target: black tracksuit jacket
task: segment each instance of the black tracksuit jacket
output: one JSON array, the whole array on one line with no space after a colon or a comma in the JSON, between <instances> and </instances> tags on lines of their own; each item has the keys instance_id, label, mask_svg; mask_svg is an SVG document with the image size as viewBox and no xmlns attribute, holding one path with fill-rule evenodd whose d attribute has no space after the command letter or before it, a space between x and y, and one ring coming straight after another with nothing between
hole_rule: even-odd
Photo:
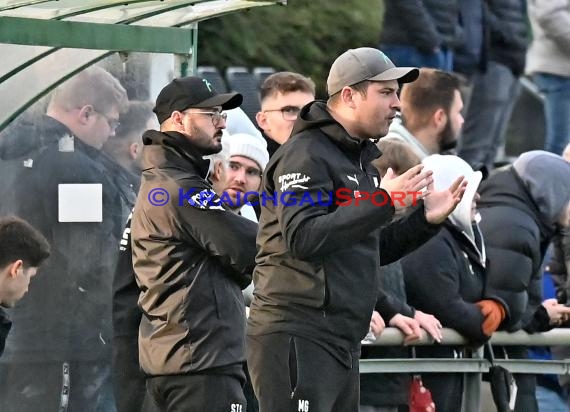
<instances>
[{"instance_id":1,"label":"black tracksuit jacket","mask_svg":"<svg viewBox=\"0 0 570 412\"><path fill-rule=\"evenodd\" d=\"M352 138L328 113L325 103L317 101L304 107L294 128L292 136L274 155L267 166L262 184L263 191L270 194L276 193L278 200L286 191L313 201L286 207L282 201L274 202L269 198L262 207L257 241L259 250L254 275L255 290L248 322L248 335L256 335L283 332L305 337L324 347L349 368L357 362L361 339L368 333L370 317L377 300L380 263L386 264L397 260L423 243L437 232L440 227L427 223L422 205L404 219L391 223L395 208L391 205L377 206L369 201L343 206L337 205L336 190L341 189L353 199L355 190L373 192L378 190L379 178L377 170L369 163L381 154L371 141ZM388 319L397 312L386 310L382 316Z\"/></svg>"}]
</instances>

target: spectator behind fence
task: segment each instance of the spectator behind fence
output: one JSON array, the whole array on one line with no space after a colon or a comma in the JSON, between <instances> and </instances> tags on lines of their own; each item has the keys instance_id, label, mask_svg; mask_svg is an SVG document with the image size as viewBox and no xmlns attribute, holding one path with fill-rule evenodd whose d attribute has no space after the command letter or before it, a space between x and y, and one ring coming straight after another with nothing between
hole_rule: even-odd
<instances>
[{"instance_id":1,"label":"spectator behind fence","mask_svg":"<svg viewBox=\"0 0 570 412\"><path fill-rule=\"evenodd\" d=\"M47 239L27 222L15 217L1 217L0 222L0 357L4 351L5 341L12 324L7 314L2 308L10 308L23 298L28 291L31 280L37 273L41 265L50 256L50 247Z\"/></svg>"},{"instance_id":2,"label":"spectator behind fence","mask_svg":"<svg viewBox=\"0 0 570 412\"><path fill-rule=\"evenodd\" d=\"M500 325L507 313L506 304L497 295L486 293L485 284L487 266L484 241L476 220L477 189L482 178L482 172L474 172L468 164L457 156L447 155L433 155L422 160L426 168L434 172L435 188L444 187L462 174L467 178L468 184L463 199L445 223L441 233L401 260L409 304L418 309L434 314L442 323L444 327L455 329L475 346L484 343ZM422 373L422 381L431 392L438 412L455 412L461 410L463 387L463 373ZM429 358L453 358L462 357L462 347L440 346L416 348L417 356Z\"/></svg>"},{"instance_id":3,"label":"spectator behind fence","mask_svg":"<svg viewBox=\"0 0 570 412\"><path fill-rule=\"evenodd\" d=\"M315 99L315 85L312 80L300 74L291 72L277 72L267 77L260 88L261 110L256 116L256 120L267 141L270 157L284 143L289 139L294 124L302 107Z\"/></svg>"},{"instance_id":4,"label":"spectator behind fence","mask_svg":"<svg viewBox=\"0 0 570 412\"><path fill-rule=\"evenodd\" d=\"M440 224L460 200L464 187L459 179L446 191L432 191L412 215L390 224L395 209L391 205L375 206L370 202L354 203L353 191L368 192L383 190L387 193L432 187L430 175L417 166L398 177L390 170L382 180L370 162L380 154L371 140L385 135L399 105L398 84L415 80L419 72L414 68L398 68L380 51L371 47L347 50L333 62L327 81L329 102L316 101L304 106L290 139L277 151L267 166L262 190L280 198L286 190L297 198L308 196L319 204L309 202L286 206L281 202L263 204L257 243L259 248L254 276L255 291L248 321L247 354L252 381L262 412L286 412L300 408L317 412L356 412L359 404L359 367L360 343L369 330L370 320L378 294L378 273L381 253L383 265L393 262L437 233ZM335 202L336 189L349 188L352 202L340 208ZM401 208L412 203L411 195L394 207Z\"/></svg>"},{"instance_id":5,"label":"spectator behind fence","mask_svg":"<svg viewBox=\"0 0 570 412\"><path fill-rule=\"evenodd\" d=\"M401 117L395 119L385 139L397 139L408 144L421 159L433 154L443 154L454 149L463 124L463 118L461 112L463 108L463 103L460 91L460 79L453 74L439 70L422 68L418 78L415 82L404 85L401 92Z\"/></svg>"},{"instance_id":6,"label":"spectator behind fence","mask_svg":"<svg viewBox=\"0 0 570 412\"><path fill-rule=\"evenodd\" d=\"M144 170L132 221L133 266L141 293L138 303L143 312L139 334L139 360L147 378L147 389L156 405L165 412L194 409L221 412L246 409L242 385L246 382L243 368L245 360L245 304L241 289L249 285L254 265L256 224L227 210L206 179L210 162L202 157L219 152L226 118L222 110L238 107L244 99L237 93L217 94L207 80L197 77L176 78L163 88L157 98L155 108L161 131L150 130L143 134L143 158Z\"/></svg>"},{"instance_id":7,"label":"spectator behind fence","mask_svg":"<svg viewBox=\"0 0 570 412\"><path fill-rule=\"evenodd\" d=\"M413 339L421 337L420 325L437 341L441 341L441 323L434 317L418 310L406 304L406 296L401 261L397 261L379 268L379 299L376 305L378 311L383 312L383 304L384 292L394 299L392 305L397 307L398 314L412 318L415 322L402 323L405 328L401 329L405 336L405 343L413 343ZM360 412L391 412L408 406L408 394L410 382L410 374L389 374L375 373L375 374L360 374ZM383 139L376 144L383 154L372 163L379 171L382 178L390 167L397 176L421 163L420 159L407 144L394 139ZM362 358L409 358L409 351L405 348L363 345L362 350ZM392 326L403 325L399 321L396 325L393 318Z\"/></svg>"},{"instance_id":8,"label":"spectator behind fence","mask_svg":"<svg viewBox=\"0 0 570 412\"><path fill-rule=\"evenodd\" d=\"M488 58L485 70L475 72L470 80L471 84L471 94L459 147L458 155L474 167L484 165L491 170L498 155L504 145L504 138L511 115L521 89L519 78L523 73L528 39L526 0L487 0L485 4L486 8L486 23L490 38L485 48Z\"/></svg>"},{"instance_id":9,"label":"spectator behind fence","mask_svg":"<svg viewBox=\"0 0 570 412\"><path fill-rule=\"evenodd\" d=\"M528 12L532 30L532 41L528 50L525 72L532 77L545 99L544 104L546 123L546 135L545 150L555 153L560 155L570 139L570 32L567 25L570 20L570 0L528 0Z\"/></svg>"},{"instance_id":10,"label":"spectator behind fence","mask_svg":"<svg viewBox=\"0 0 570 412\"><path fill-rule=\"evenodd\" d=\"M562 157L543 151L524 152L512 165L499 169L483 183L480 190L481 198L479 204L481 219L480 226L487 245L489 264L487 272L487 288L490 293L495 293L507 303L510 315L505 324L505 329L511 332L522 329L530 333L546 331L568 318L570 309L552 299L542 302L542 273L541 266L548 246L555 235L561 228L570 226L570 165ZM535 395L536 380L534 375L515 374L518 388L515 411L538 411ZM515 359L527 359L527 347L509 346L505 348L509 357Z\"/></svg>"},{"instance_id":11,"label":"spectator behind fence","mask_svg":"<svg viewBox=\"0 0 570 412\"><path fill-rule=\"evenodd\" d=\"M107 156L100 150L108 138L115 134L120 115L127 103L126 92L117 79L100 67L90 67L59 86L51 96L46 114L36 121L35 135L29 137L39 144L37 150L30 151L14 172L17 176L9 199L14 213L28 221L45 235L52 247L52 256L25 300L13 310L14 327L6 343L6 349L0 370L0 410L23 412L43 410L74 409L88 412L102 408L113 412L114 406L110 377L111 297L112 273L117 255L116 245L122 233L121 198L107 166Z\"/></svg>"},{"instance_id":12,"label":"spectator behind fence","mask_svg":"<svg viewBox=\"0 0 570 412\"><path fill-rule=\"evenodd\" d=\"M391 60L398 66L406 66L427 67L449 71L453 70L453 50L456 45L460 35L458 27L458 6L456 0L385 0L384 5L384 14L380 40L380 47Z\"/></svg>"}]
</instances>

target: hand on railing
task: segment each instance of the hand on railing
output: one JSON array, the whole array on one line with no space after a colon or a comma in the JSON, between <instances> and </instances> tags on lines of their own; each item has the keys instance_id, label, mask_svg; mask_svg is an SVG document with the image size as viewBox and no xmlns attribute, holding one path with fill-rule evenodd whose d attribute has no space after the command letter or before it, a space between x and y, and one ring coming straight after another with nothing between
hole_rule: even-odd
<instances>
[{"instance_id":1,"label":"hand on railing","mask_svg":"<svg viewBox=\"0 0 570 412\"><path fill-rule=\"evenodd\" d=\"M558 326L562 324L567 321L570 317L570 307L558 303L557 299L553 298L554 299L548 299L542 302L542 305L546 310L550 319L550 324Z\"/></svg>"},{"instance_id":2,"label":"hand on railing","mask_svg":"<svg viewBox=\"0 0 570 412\"><path fill-rule=\"evenodd\" d=\"M505 309L502 304L494 300L490 299L485 299L475 303L480 308L481 312L484 317L482 328L484 334L489 337L497 330L501 323L504 319L506 314Z\"/></svg>"},{"instance_id":3,"label":"hand on railing","mask_svg":"<svg viewBox=\"0 0 570 412\"><path fill-rule=\"evenodd\" d=\"M418 321L412 318L405 316L401 314L396 314L389 320L389 325L393 327L397 327L405 335L404 340L404 345L412 343L418 340L422 337L421 327Z\"/></svg>"},{"instance_id":4,"label":"hand on railing","mask_svg":"<svg viewBox=\"0 0 570 412\"><path fill-rule=\"evenodd\" d=\"M384 330L386 326L384 321L380 314L376 311L373 311L370 323L370 330L375 336L379 336Z\"/></svg>"},{"instance_id":5,"label":"hand on railing","mask_svg":"<svg viewBox=\"0 0 570 412\"><path fill-rule=\"evenodd\" d=\"M442 325L438 319L434 316L423 312L416 309L415 313L414 318L419 324L436 342L441 343L443 338L442 331Z\"/></svg>"}]
</instances>

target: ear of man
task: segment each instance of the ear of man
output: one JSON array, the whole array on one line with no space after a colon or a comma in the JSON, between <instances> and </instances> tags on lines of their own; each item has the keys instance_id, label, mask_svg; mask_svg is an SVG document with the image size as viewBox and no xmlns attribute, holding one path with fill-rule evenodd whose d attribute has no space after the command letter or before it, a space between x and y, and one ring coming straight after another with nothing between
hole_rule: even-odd
<instances>
[{"instance_id":1,"label":"ear of man","mask_svg":"<svg viewBox=\"0 0 570 412\"><path fill-rule=\"evenodd\" d=\"M17 277L17 276L19 272L23 267L23 261L20 259L13 262L8 265L8 272L10 277L13 278Z\"/></svg>"},{"instance_id":2,"label":"ear of man","mask_svg":"<svg viewBox=\"0 0 570 412\"><path fill-rule=\"evenodd\" d=\"M444 129L446 125L447 121L447 115L444 109L442 108L438 108L434 113L433 118L434 124L438 132Z\"/></svg>"}]
</instances>

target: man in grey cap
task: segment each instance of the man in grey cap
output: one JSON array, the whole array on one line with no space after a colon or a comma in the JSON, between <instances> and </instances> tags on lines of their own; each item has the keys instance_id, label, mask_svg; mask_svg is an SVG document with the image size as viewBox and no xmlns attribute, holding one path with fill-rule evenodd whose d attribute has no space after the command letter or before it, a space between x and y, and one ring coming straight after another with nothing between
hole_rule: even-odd
<instances>
[{"instance_id":1,"label":"man in grey cap","mask_svg":"<svg viewBox=\"0 0 570 412\"><path fill-rule=\"evenodd\" d=\"M309 411L314 412L357 412L359 403L359 367L360 343L369 330L370 319L378 298L378 272L381 265L397 260L432 237L461 199L466 184L459 178L447 191L433 192L431 172L423 171L421 164L396 178L391 169L381 181L376 169L369 163L381 154L371 140L385 136L399 106L397 93L400 83L414 81L419 74L417 68L396 68L381 51L369 47L345 51L333 64L327 81L329 100L311 102L302 109L289 140L274 154L265 170L261 192L274 194L273 199L263 199L257 243L259 247L254 274L255 289L248 322L247 350L248 364L261 412ZM388 198L392 192L417 192L427 187L428 191L420 205L405 218L391 224L395 210L413 204L412 196L406 196L402 202L388 202L384 205L366 200L366 194L379 193ZM381 296L377 308L389 324L399 309L385 296Z\"/></svg>"}]
</instances>

